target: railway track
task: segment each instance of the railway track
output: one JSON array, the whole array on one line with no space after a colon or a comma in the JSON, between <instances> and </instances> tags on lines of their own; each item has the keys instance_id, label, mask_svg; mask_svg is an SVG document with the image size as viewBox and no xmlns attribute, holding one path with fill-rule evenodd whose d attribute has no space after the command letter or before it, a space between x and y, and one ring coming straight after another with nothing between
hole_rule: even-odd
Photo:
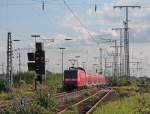
<instances>
[{"instance_id":1,"label":"railway track","mask_svg":"<svg viewBox=\"0 0 150 114\"><path fill-rule=\"evenodd\" d=\"M4 102L0 102L0 113L4 111L5 111L5 109L12 107L16 107L14 108L19 109L22 107L27 103L31 103L34 99L33 97L25 97L27 98L22 98L18 100L14 99L5 101Z\"/></svg>"},{"instance_id":2,"label":"railway track","mask_svg":"<svg viewBox=\"0 0 150 114\"><path fill-rule=\"evenodd\" d=\"M60 92L62 93L58 93L54 95L56 98L64 95L65 94L67 93L65 92Z\"/></svg>"},{"instance_id":3,"label":"railway track","mask_svg":"<svg viewBox=\"0 0 150 114\"><path fill-rule=\"evenodd\" d=\"M72 104L77 102L87 97L87 96L91 96L89 95L96 93L97 89L95 88L96 89L91 88L93 89L86 89L78 91L70 92L72 93L67 93L60 95L56 97L54 97L54 98L56 102L56 109L55 113L59 112L59 111L64 109L64 108L69 106L72 105Z\"/></svg>"},{"instance_id":4,"label":"railway track","mask_svg":"<svg viewBox=\"0 0 150 114\"><path fill-rule=\"evenodd\" d=\"M16 100L18 99L10 99L12 100L8 100L1 102L0 103L0 112L4 111L6 109L11 107L15 107L14 106L18 109L22 107L21 105L23 104L21 103L22 101L21 100L23 99ZM54 97L56 99L59 101L60 101L66 97L75 95L76 92L76 94L81 93L87 90L84 89L84 90L76 91L68 93L67 92L63 92L55 94ZM32 102L35 98L31 97L32 98L28 97L26 97L22 100L25 100L23 102L28 103Z\"/></svg>"},{"instance_id":5,"label":"railway track","mask_svg":"<svg viewBox=\"0 0 150 114\"><path fill-rule=\"evenodd\" d=\"M84 113L87 114L92 114L90 113L94 112L94 110L95 110L97 106L100 106L98 105L104 101L104 99L105 99L109 96L112 91L111 89L110 91L108 91L105 95L104 93L104 97L103 95L94 105L90 105L92 106L88 109L89 110Z\"/></svg>"},{"instance_id":6,"label":"railway track","mask_svg":"<svg viewBox=\"0 0 150 114\"><path fill-rule=\"evenodd\" d=\"M104 89L102 90L96 89L98 90L94 89L83 89L83 90L71 92L70 93L64 92L55 94L54 97L54 98L59 106L56 109L56 113L61 114L61 110L63 113L63 109L65 111L68 109L65 107L69 107L70 105L77 104L74 106L78 106L76 105L81 103L82 101L83 103L83 99L86 100L84 99L89 98L96 95L98 93L97 91L103 92L107 92L109 90ZM0 102L0 112L1 112L10 107L11 107L15 106L18 110L19 109L23 106L21 102L21 99L17 100L15 99L11 99L13 100L9 100L4 102ZM23 100L25 100L25 104L31 103L34 99L34 98L27 97Z\"/></svg>"},{"instance_id":7,"label":"railway track","mask_svg":"<svg viewBox=\"0 0 150 114\"><path fill-rule=\"evenodd\" d=\"M80 102L75 103L72 105L70 106L75 107L77 107L79 112L79 114L89 114L96 108L94 107L98 107L96 106L101 102L109 95L112 90L101 90L96 93L84 99L79 101ZM57 113L57 114L61 114L67 111L69 107L68 107L64 109Z\"/></svg>"},{"instance_id":8,"label":"railway track","mask_svg":"<svg viewBox=\"0 0 150 114\"><path fill-rule=\"evenodd\" d=\"M110 93L112 90L110 89L103 89L105 90L101 90L83 99L81 99L77 102L71 105L71 107L77 107L79 112L79 114L90 114L90 113L94 108L95 110L95 108L99 102L103 102L101 101L106 98ZM64 113L69 109L70 105L69 106L65 108L58 112L57 113L57 114L61 114Z\"/></svg>"},{"instance_id":9,"label":"railway track","mask_svg":"<svg viewBox=\"0 0 150 114\"><path fill-rule=\"evenodd\" d=\"M80 90L71 92L65 92L59 93L53 96L56 98L64 97L69 96L70 96L80 93L84 92L90 89L82 89L84 90Z\"/></svg>"}]
</instances>

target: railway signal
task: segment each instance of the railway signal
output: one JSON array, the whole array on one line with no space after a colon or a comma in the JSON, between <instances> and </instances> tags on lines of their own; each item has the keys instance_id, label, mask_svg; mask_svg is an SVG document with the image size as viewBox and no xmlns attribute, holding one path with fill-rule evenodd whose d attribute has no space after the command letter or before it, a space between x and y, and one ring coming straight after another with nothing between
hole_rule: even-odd
<instances>
[{"instance_id":1,"label":"railway signal","mask_svg":"<svg viewBox=\"0 0 150 114\"><path fill-rule=\"evenodd\" d=\"M36 49L35 53L30 53L26 54L28 55L28 62L29 60L28 65L28 70L31 71L35 71L36 75L36 80L34 81L39 81L41 85L43 79L43 75L45 75L45 52L43 48L43 44L40 42L36 42Z\"/></svg>"},{"instance_id":2,"label":"railway signal","mask_svg":"<svg viewBox=\"0 0 150 114\"><path fill-rule=\"evenodd\" d=\"M35 70L37 74L45 74L45 52L41 50L42 51L36 51L35 54Z\"/></svg>"},{"instance_id":3,"label":"railway signal","mask_svg":"<svg viewBox=\"0 0 150 114\"><path fill-rule=\"evenodd\" d=\"M28 61L28 70L30 71L34 71L35 69L35 64L34 60L35 56L34 58L35 54L33 53L27 53L29 63Z\"/></svg>"},{"instance_id":4,"label":"railway signal","mask_svg":"<svg viewBox=\"0 0 150 114\"><path fill-rule=\"evenodd\" d=\"M45 52L43 46L44 48L43 43L39 42L36 42L36 46L35 57L35 67L36 77L36 81L40 81L38 82L42 83L43 77L43 76L45 73Z\"/></svg>"}]
</instances>

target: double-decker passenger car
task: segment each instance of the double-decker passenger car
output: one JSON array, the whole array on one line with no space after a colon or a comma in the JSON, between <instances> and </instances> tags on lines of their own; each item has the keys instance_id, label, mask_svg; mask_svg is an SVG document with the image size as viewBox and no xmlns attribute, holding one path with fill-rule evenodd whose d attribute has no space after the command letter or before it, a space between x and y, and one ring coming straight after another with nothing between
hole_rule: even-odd
<instances>
[{"instance_id":1,"label":"double-decker passenger car","mask_svg":"<svg viewBox=\"0 0 150 114\"><path fill-rule=\"evenodd\" d=\"M71 67L71 68L68 69L70 70L65 70L64 73L64 82L63 80L64 88L67 89L78 89L83 88L89 86L98 86L105 85L106 83L105 76L101 75L96 75L88 73L86 73L86 71L82 68L78 67L78 68Z\"/></svg>"}]
</instances>

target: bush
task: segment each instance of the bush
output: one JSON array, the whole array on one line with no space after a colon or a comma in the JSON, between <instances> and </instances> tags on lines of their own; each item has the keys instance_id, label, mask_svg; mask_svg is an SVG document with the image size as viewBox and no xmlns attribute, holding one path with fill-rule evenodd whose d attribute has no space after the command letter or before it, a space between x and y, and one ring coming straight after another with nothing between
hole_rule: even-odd
<instances>
[{"instance_id":1,"label":"bush","mask_svg":"<svg viewBox=\"0 0 150 114\"><path fill-rule=\"evenodd\" d=\"M2 114L16 114L16 111L12 108L8 109L6 109L5 112L0 113Z\"/></svg>"},{"instance_id":2,"label":"bush","mask_svg":"<svg viewBox=\"0 0 150 114\"><path fill-rule=\"evenodd\" d=\"M9 92L11 90L9 82L4 80L0 80L0 92Z\"/></svg>"},{"instance_id":3,"label":"bush","mask_svg":"<svg viewBox=\"0 0 150 114\"><path fill-rule=\"evenodd\" d=\"M120 78L117 76L111 76L113 77L109 77L108 80L108 85L111 86L127 86L132 84L135 85L138 83L132 81L132 82L128 80L121 78Z\"/></svg>"},{"instance_id":4,"label":"bush","mask_svg":"<svg viewBox=\"0 0 150 114\"><path fill-rule=\"evenodd\" d=\"M46 82L48 86L49 92L52 93L56 93L58 90L60 92L62 89L62 80L60 75L58 74L53 74L47 71L46 73L47 77Z\"/></svg>"},{"instance_id":5,"label":"bush","mask_svg":"<svg viewBox=\"0 0 150 114\"><path fill-rule=\"evenodd\" d=\"M19 111L15 114L42 114L39 112L42 112L41 107L36 103L34 103L30 105L27 105Z\"/></svg>"},{"instance_id":6,"label":"bush","mask_svg":"<svg viewBox=\"0 0 150 114\"><path fill-rule=\"evenodd\" d=\"M14 84L18 84L20 80L20 76L21 78L21 82L23 79L24 82L28 84L32 84L33 83L34 73L32 72L22 72L18 74L14 74L13 77Z\"/></svg>"},{"instance_id":7,"label":"bush","mask_svg":"<svg viewBox=\"0 0 150 114\"><path fill-rule=\"evenodd\" d=\"M43 107L45 108L52 109L55 107L55 102L54 101L51 93L48 92L50 91L43 90L39 90L34 94L36 94L38 99L37 100L38 104Z\"/></svg>"},{"instance_id":8,"label":"bush","mask_svg":"<svg viewBox=\"0 0 150 114\"><path fill-rule=\"evenodd\" d=\"M143 98L139 98L137 99L138 103L138 106L135 107L135 112L137 112L141 114L150 114L150 104L148 99L145 98L147 97L141 97Z\"/></svg>"},{"instance_id":9,"label":"bush","mask_svg":"<svg viewBox=\"0 0 150 114\"><path fill-rule=\"evenodd\" d=\"M23 80L20 80L19 83L19 85L25 85L27 83Z\"/></svg>"}]
</instances>

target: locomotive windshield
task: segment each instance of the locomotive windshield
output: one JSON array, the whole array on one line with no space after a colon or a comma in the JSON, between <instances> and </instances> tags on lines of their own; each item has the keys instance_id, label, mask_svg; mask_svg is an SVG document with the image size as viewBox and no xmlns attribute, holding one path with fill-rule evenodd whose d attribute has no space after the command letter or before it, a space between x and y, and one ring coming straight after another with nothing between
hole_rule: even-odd
<instances>
[{"instance_id":1,"label":"locomotive windshield","mask_svg":"<svg viewBox=\"0 0 150 114\"><path fill-rule=\"evenodd\" d=\"M76 76L77 74L77 70L65 70L64 74L64 78L74 79L78 76Z\"/></svg>"}]
</instances>

